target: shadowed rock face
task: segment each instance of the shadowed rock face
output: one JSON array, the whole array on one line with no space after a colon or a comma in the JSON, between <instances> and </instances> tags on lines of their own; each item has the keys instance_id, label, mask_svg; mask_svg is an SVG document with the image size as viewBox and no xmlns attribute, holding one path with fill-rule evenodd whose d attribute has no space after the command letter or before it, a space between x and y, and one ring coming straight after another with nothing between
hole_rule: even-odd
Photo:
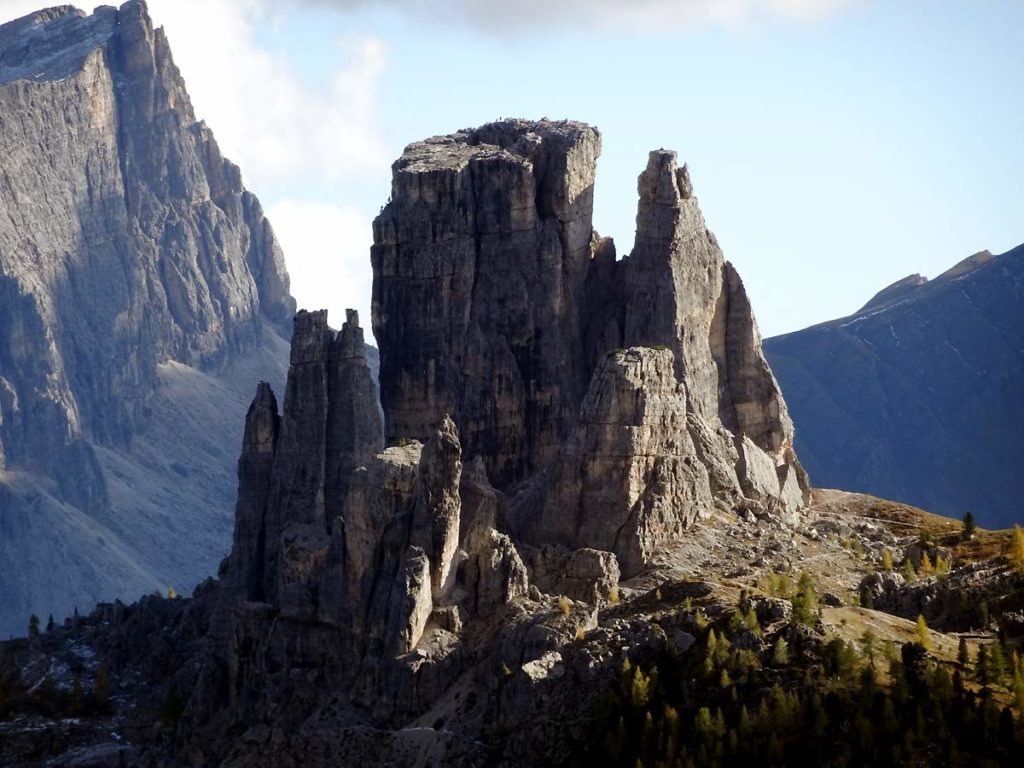
<instances>
[{"instance_id":1,"label":"shadowed rock face","mask_svg":"<svg viewBox=\"0 0 1024 768\"><path fill-rule=\"evenodd\" d=\"M374 223L373 325L381 351L381 392L387 439L425 439L448 413L456 420L467 455L481 455L494 482L501 488L521 481L551 460L571 430L588 381L581 330L585 317L585 282L589 264L594 173L601 140L596 130L580 123L533 123L510 121L411 145L394 166L392 200Z\"/></svg>"},{"instance_id":2,"label":"shadowed rock face","mask_svg":"<svg viewBox=\"0 0 1024 768\"><path fill-rule=\"evenodd\" d=\"M132 1L117 9L105 6L89 16L69 6L45 10L0 27L0 287L0 470L9 540L32 536L23 523L46 513L67 519L84 516L67 531L68 584L38 586L31 601L0 576L20 629L29 611L70 611L74 594L83 599L111 596L102 572L123 569L114 580L117 594L134 596L164 581L195 583L188 569L160 567L133 541L113 522L125 491L112 482L107 465L129 455L161 383L160 366L173 362L210 372L222 371L268 344L295 312L281 253L257 199L242 186L239 169L222 157L210 130L196 119L162 31L153 29L143 2ZM7 633L6 610L0 610L0 633ZM47 553L36 550L31 560L45 562ZM216 566L204 558L206 572Z\"/></svg>"},{"instance_id":3,"label":"shadowed rock face","mask_svg":"<svg viewBox=\"0 0 1024 768\"><path fill-rule=\"evenodd\" d=\"M1020 521L1024 483L1019 436L1024 428L1024 314L1024 246L997 256L982 251L928 282L914 275L884 289L856 314L766 341L765 346L799 427L797 447L817 485L868 492L959 518L969 509L984 527L1005 527Z\"/></svg>"},{"instance_id":4,"label":"shadowed rock face","mask_svg":"<svg viewBox=\"0 0 1024 768\"><path fill-rule=\"evenodd\" d=\"M363 466L383 448L381 422L357 312L349 311L347 321L337 334L327 326L327 311L300 312L295 316L290 366L283 410L278 416L276 399L267 384L261 383L248 413L239 466L239 490L234 543L227 572L233 601L237 599L281 603L291 593L294 613L317 615L316 594L333 532L345 507L354 469ZM334 548L341 551L340 537ZM329 508L336 516L327 518Z\"/></svg>"},{"instance_id":5,"label":"shadowed rock face","mask_svg":"<svg viewBox=\"0 0 1024 768\"><path fill-rule=\"evenodd\" d=\"M614 550L629 574L645 565L654 549L710 510L714 502L770 508L791 520L806 500L809 485L792 449L793 425L767 363L743 284L704 224L686 167L678 168L674 152L655 150L638 181L637 241L630 256L617 262L612 241L598 237L591 227L593 179L601 139L596 130L579 123L511 120L412 144L395 164L392 198L374 224L374 329L381 348L381 387L387 439L424 438L448 413L459 427L465 454L480 457L497 487L518 493L512 501L512 527L526 542ZM634 403L611 403L605 391L627 380ZM671 417L636 403L655 403L671 397ZM607 354L624 345L636 349L629 358ZM622 435L605 434L607 423L622 425Z\"/></svg>"}]
</instances>

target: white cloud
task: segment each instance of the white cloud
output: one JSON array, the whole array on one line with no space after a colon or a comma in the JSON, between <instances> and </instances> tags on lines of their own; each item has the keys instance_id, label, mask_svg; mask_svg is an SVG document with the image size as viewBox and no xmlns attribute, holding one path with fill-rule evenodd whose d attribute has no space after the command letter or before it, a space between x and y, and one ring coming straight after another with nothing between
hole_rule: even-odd
<instances>
[{"instance_id":1,"label":"white cloud","mask_svg":"<svg viewBox=\"0 0 1024 768\"><path fill-rule=\"evenodd\" d=\"M457 19L494 31L506 30L508 26L531 27L541 31L553 24L581 27L648 27L656 33L670 33L673 25L689 25L707 23L741 25L776 17L799 19L821 18L862 0L560 0L556 3L548 0L393 0L298 0L311 4L346 9L383 5L422 18L445 20Z\"/></svg>"},{"instance_id":2,"label":"white cloud","mask_svg":"<svg viewBox=\"0 0 1024 768\"><path fill-rule=\"evenodd\" d=\"M366 336L370 341L370 303L372 280L368 253L372 242L371 220L365 215L339 206L296 199L284 199L273 205L268 212L276 234L286 254L302 254L302 258L292 258L289 262L292 289L301 309L329 309L329 321L332 327L340 328L345 318L344 310L349 307L359 310L361 327L367 329Z\"/></svg>"},{"instance_id":3,"label":"white cloud","mask_svg":"<svg viewBox=\"0 0 1024 768\"><path fill-rule=\"evenodd\" d=\"M302 78L288 52L274 52L256 42L257 24L269 26L274 5L268 0L149 0L153 23L164 26L177 64L181 70L198 116L208 122L227 156L240 165L248 183L259 193L310 175L332 181L386 170L389 161L377 129L374 95L378 78L386 65L387 50L384 42L372 37L340 41L334 59L338 67L319 85Z\"/></svg>"},{"instance_id":4,"label":"white cloud","mask_svg":"<svg viewBox=\"0 0 1024 768\"><path fill-rule=\"evenodd\" d=\"M256 42L257 24L271 30L276 11L272 0L149 0L154 23L164 25L176 61L186 81L197 115L209 123L225 155L240 165L247 185L261 197L285 255L293 294L302 309L328 308L331 325L340 329L346 307L359 309L363 326L369 328L371 222L364 213L326 202L306 202L309 188L325 190L344 188L368 177L389 175L390 156L379 137L375 96L378 79L386 66L387 50L385 43L373 37L353 38L338 42L337 56L325 58L338 64L327 77L311 82L300 75L288 52L274 52Z\"/></svg>"}]
</instances>

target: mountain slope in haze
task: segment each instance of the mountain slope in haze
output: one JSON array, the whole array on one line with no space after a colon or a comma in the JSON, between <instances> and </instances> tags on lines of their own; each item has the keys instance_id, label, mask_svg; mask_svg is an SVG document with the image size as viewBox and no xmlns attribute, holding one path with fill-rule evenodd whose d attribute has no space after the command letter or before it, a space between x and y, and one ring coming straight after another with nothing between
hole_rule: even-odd
<instances>
[{"instance_id":1,"label":"mountain slope in haze","mask_svg":"<svg viewBox=\"0 0 1024 768\"><path fill-rule=\"evenodd\" d=\"M1024 519L1024 453L1020 441L1024 422L1024 245L996 257L981 251L931 281L913 275L885 289L854 315L765 341L765 351L784 392L797 428L797 449L815 485L861 491L906 502L942 514L959 517L970 509L984 526L1005 527Z\"/></svg>"},{"instance_id":2,"label":"mountain slope in haze","mask_svg":"<svg viewBox=\"0 0 1024 768\"><path fill-rule=\"evenodd\" d=\"M60 616L101 599L132 598L154 589L187 589L214 570L229 546L237 439L255 380L283 380L288 347L281 337L295 310L280 249L257 199L242 186L240 170L222 157L209 128L197 121L162 30L153 28L144 2L137 0L88 15L69 6L44 10L0 26L0 589L0 635L24 632L29 612Z\"/></svg>"}]
</instances>

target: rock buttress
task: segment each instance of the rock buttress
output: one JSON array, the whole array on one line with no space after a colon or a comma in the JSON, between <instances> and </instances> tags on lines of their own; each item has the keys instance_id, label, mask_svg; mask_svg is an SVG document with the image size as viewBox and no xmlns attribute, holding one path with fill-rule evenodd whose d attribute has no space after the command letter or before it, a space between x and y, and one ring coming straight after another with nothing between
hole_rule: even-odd
<instances>
[{"instance_id":1,"label":"rock buttress","mask_svg":"<svg viewBox=\"0 0 1024 768\"><path fill-rule=\"evenodd\" d=\"M374 224L373 326L381 351L381 397L388 443L400 438L426 439L448 413L458 425L467 456L483 456L490 478L501 488L522 480L551 460L571 430L587 383L581 329L583 299L590 252L594 170L600 147L599 132L581 123L508 121L411 145L393 167L393 197Z\"/></svg>"},{"instance_id":2,"label":"rock buttress","mask_svg":"<svg viewBox=\"0 0 1024 768\"><path fill-rule=\"evenodd\" d=\"M239 492L234 543L226 578L232 589L226 598L230 603L243 599L265 601L302 616L313 617L319 614L319 589L323 569L341 565L343 545L334 524L343 514L353 470L367 463L382 446L382 426L356 312L350 312L342 330L336 334L327 325L327 312L301 312L295 317L290 366L283 411L278 417L276 400L267 384L261 384L250 410L239 465Z\"/></svg>"}]
</instances>

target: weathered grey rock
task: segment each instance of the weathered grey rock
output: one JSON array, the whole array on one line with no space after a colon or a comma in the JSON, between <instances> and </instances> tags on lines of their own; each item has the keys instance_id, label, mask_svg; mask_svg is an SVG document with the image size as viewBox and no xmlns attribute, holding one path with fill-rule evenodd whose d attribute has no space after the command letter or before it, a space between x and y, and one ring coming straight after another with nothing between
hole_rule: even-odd
<instances>
[{"instance_id":1,"label":"weathered grey rock","mask_svg":"<svg viewBox=\"0 0 1024 768\"><path fill-rule=\"evenodd\" d=\"M563 595L571 599L596 604L600 601L609 601L617 591L620 574L617 558L613 553L585 548L569 552L562 547L546 546L527 551L530 566L531 582L550 595Z\"/></svg>"},{"instance_id":2,"label":"weathered grey rock","mask_svg":"<svg viewBox=\"0 0 1024 768\"><path fill-rule=\"evenodd\" d=\"M228 564L212 641L225 650L201 691L216 696L218 668L238 696L226 709L233 725L261 739L247 724L264 709L284 700L297 722L369 722L390 728L458 726L479 734L492 715L509 727L535 706L548 706L559 681L605 669L618 676L624 647L633 661L690 648L695 618L656 624L612 608L620 575L637 575L663 553L665 568L674 567L668 549L717 507L755 509L760 516L795 513L803 504L806 481L793 457L784 407L762 357L750 307L699 216L688 175L669 153L654 153L642 178L638 249L622 263L590 227L590 190L597 133L579 124L509 121L411 146L395 167L395 197L376 222L374 320L382 341L383 407L391 446L383 450L376 413L367 412L369 373L354 313L338 336L329 330L324 312L297 315L284 410L278 420L268 390L259 389L245 441L236 550ZM710 596L710 585L666 581L639 601L667 605ZM619 344L629 333L644 345L594 354L595 345ZM253 593L230 584L262 584L261 604L238 600ZM203 732L201 693L186 733ZM594 631L608 651L581 651ZM270 478L249 483L257 466ZM260 574L234 572L245 563ZM231 724L208 727L222 736ZM747 647L763 650L751 633ZM612 622L598 630L603 612Z\"/></svg>"},{"instance_id":3,"label":"weathered grey rock","mask_svg":"<svg viewBox=\"0 0 1024 768\"><path fill-rule=\"evenodd\" d=\"M343 513L350 474L370 457L383 450L383 424L378 406L377 389L357 311L348 310L346 320L336 337L330 351L329 387L331 406L328 413L325 476L325 485L332 490L325 497L325 513L329 525Z\"/></svg>"},{"instance_id":4,"label":"weathered grey rock","mask_svg":"<svg viewBox=\"0 0 1024 768\"><path fill-rule=\"evenodd\" d=\"M0 607L0 635L20 630L28 612L63 614L105 595L132 597L157 587L189 588L214 569L229 538L229 498L196 489L202 479L181 479L189 473L217 475L214 488L231 474L226 444L235 444L245 405L233 403L229 429L211 441L190 421L162 423L167 401L188 412L174 387L187 367L206 376L204 396L236 400L231 369L274 341L295 310L279 246L256 198L242 186L240 170L222 157L210 130L197 120L161 29L153 29L142 1L134 0L118 8L101 7L91 17L69 6L46 10L0 26L0 308L0 466L4 467L2 523L11 551L0 584L7 598ZM194 453L199 442L213 442L214 452L203 461L174 446L147 445L147 432L188 431ZM255 374L262 379L277 377L279 361ZM182 508L200 510L183 516L181 529L169 519ZM208 530L215 544L196 541L195 530ZM51 560L54 546L63 539L59 566ZM50 531L45 538L33 529L37 523Z\"/></svg>"},{"instance_id":5,"label":"weathered grey rock","mask_svg":"<svg viewBox=\"0 0 1024 768\"><path fill-rule=\"evenodd\" d=\"M793 427L780 391L762 352L760 337L743 284L732 265L724 261L717 240L704 223L686 167L677 168L675 152L660 150L651 153L647 168L638 180L639 196L636 244L624 266L626 284L624 338L625 345L663 345L673 350L675 369L686 390L688 407L695 419L706 423L705 435L713 434L720 426L766 452L776 466L792 466L797 470L803 506L808 500L809 487L792 450ZM782 493L778 477L743 477L746 464L741 454L739 470L741 489L778 499ZM711 454L725 454L721 446L711 445ZM730 479L718 471L719 483Z\"/></svg>"},{"instance_id":6,"label":"weathered grey rock","mask_svg":"<svg viewBox=\"0 0 1024 768\"><path fill-rule=\"evenodd\" d=\"M460 526L460 483L462 470L461 447L454 422L446 417L438 430L423 448L419 467L417 504L414 509L410 542L424 550L430 561L430 579L433 595L437 598L450 591L455 574L453 562L459 542Z\"/></svg>"},{"instance_id":7,"label":"weathered grey rock","mask_svg":"<svg viewBox=\"0 0 1024 768\"><path fill-rule=\"evenodd\" d=\"M514 599L526 595L530 587L528 572L512 540L508 535L489 529L478 550L470 555L464 567L463 583L470 595L470 606L476 615L484 617L493 615Z\"/></svg>"},{"instance_id":8,"label":"weathered grey rock","mask_svg":"<svg viewBox=\"0 0 1024 768\"><path fill-rule=\"evenodd\" d=\"M587 383L582 340L583 298L590 251L594 169L600 146L599 132L581 123L509 121L412 144L394 165L392 199L375 222L371 256L374 268L373 328L381 350L381 397L389 443L401 437L425 440L447 414L457 422L466 455L483 457L492 481L500 488L524 479L551 460L571 430Z\"/></svg>"},{"instance_id":9,"label":"weathered grey rock","mask_svg":"<svg viewBox=\"0 0 1024 768\"><path fill-rule=\"evenodd\" d=\"M280 420L276 399L269 383L261 382L247 414L241 453L238 464L238 494L235 511L235 525L234 540L227 573L223 583L226 597L229 603L264 600L264 551L263 542L264 518L274 459Z\"/></svg>"},{"instance_id":10,"label":"weathered grey rock","mask_svg":"<svg viewBox=\"0 0 1024 768\"><path fill-rule=\"evenodd\" d=\"M687 169L677 167L674 152L654 151L640 179L636 245L628 258L616 263L614 245L591 228L593 164L599 146L597 132L577 123L527 122L510 120L411 145L395 165L392 199L374 224L374 328L382 349L382 398L388 439L425 436L448 413L458 426L467 454L482 456L487 473L499 488L516 490L510 522L514 531L531 543L614 551L627 575L636 572L698 516L710 514L715 498L725 505L756 504L792 524L808 499L809 484L792 450L793 430L781 394L761 351L760 338L743 285L703 222ZM601 387L611 387L606 353L619 346L665 348L668 363L649 384L638 369L631 389L662 400L671 392L671 414L603 403Z\"/></svg>"},{"instance_id":11,"label":"weathered grey rock","mask_svg":"<svg viewBox=\"0 0 1024 768\"><path fill-rule=\"evenodd\" d=\"M515 512L516 533L534 545L559 544L571 549L586 548L615 552L627 577L642 569L656 550L679 536L685 527L711 510L712 500L707 471L698 459L687 429L687 399L673 371L673 354L667 349L634 348L609 354L597 370L582 408L578 427L562 449L557 461L544 479L546 486L541 502Z\"/></svg>"},{"instance_id":12,"label":"weathered grey rock","mask_svg":"<svg viewBox=\"0 0 1024 768\"><path fill-rule=\"evenodd\" d=\"M417 475L423 445L415 442L405 446L388 448L381 454L370 459L365 467L356 470L351 479L343 527L345 547L344 551L345 599L359 621L364 617L368 608L376 574L375 567L379 547L385 532L393 518L411 520L416 501ZM399 545L403 547L409 542L400 540Z\"/></svg>"},{"instance_id":13,"label":"weathered grey rock","mask_svg":"<svg viewBox=\"0 0 1024 768\"><path fill-rule=\"evenodd\" d=\"M351 592L353 601L366 596L358 583L393 507L374 509L367 493L361 495L353 513L352 535L346 541L342 529L331 531L344 517L352 485L364 479L353 470L369 463L382 444L381 422L357 316L353 311L337 335L327 326L327 312L301 312L296 315L284 408L279 417L270 387L261 384L249 413L239 466L239 493L234 544L225 577L224 603L228 608L243 599L267 601L293 617L317 618L345 624L352 618L342 609ZM360 578L353 577L346 558L351 558Z\"/></svg>"},{"instance_id":14,"label":"weathered grey rock","mask_svg":"<svg viewBox=\"0 0 1024 768\"><path fill-rule=\"evenodd\" d=\"M391 655L401 655L413 649L419 641L432 610L431 585L431 561L423 550L414 546L409 548L404 557L396 579L392 584L391 595L392 610L388 618L388 635L394 640L389 649Z\"/></svg>"},{"instance_id":15,"label":"weathered grey rock","mask_svg":"<svg viewBox=\"0 0 1024 768\"><path fill-rule=\"evenodd\" d=\"M460 484L460 520L459 543L467 551L478 551L484 547L489 539L491 529L507 530L507 504L505 496L491 485L482 459L478 457L472 461L464 464Z\"/></svg>"},{"instance_id":16,"label":"weathered grey rock","mask_svg":"<svg viewBox=\"0 0 1024 768\"><path fill-rule=\"evenodd\" d=\"M264 592L271 603L279 587L278 549L284 528L290 522L314 524L327 531L326 506L326 450L329 404L329 384L330 352L335 333L327 326L327 311L301 312L295 316L291 350L291 362L264 519Z\"/></svg>"},{"instance_id":17,"label":"weathered grey rock","mask_svg":"<svg viewBox=\"0 0 1024 768\"><path fill-rule=\"evenodd\" d=\"M1001 529L1019 521L1024 485L1020 436L1024 431L1024 325L1020 309L1024 296L1024 245L1001 255L976 254L930 281L909 278L886 289L853 315L765 341L765 347L796 421L798 452L818 486L865 492L957 518L972 510L981 526Z\"/></svg>"}]
</instances>

